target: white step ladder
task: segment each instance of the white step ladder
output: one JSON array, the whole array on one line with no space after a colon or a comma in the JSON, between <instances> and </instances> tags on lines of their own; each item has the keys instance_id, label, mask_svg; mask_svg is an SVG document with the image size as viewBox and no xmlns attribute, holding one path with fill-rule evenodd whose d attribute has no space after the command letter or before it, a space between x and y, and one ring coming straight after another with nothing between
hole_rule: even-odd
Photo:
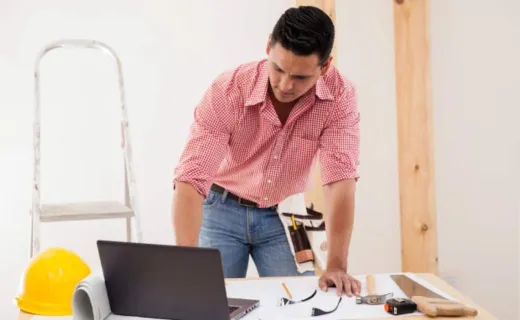
<instances>
[{"instance_id":1,"label":"white step ladder","mask_svg":"<svg viewBox=\"0 0 520 320\"><path fill-rule=\"evenodd\" d=\"M138 206L136 182L133 169L132 154L128 124L123 77L122 72L121 62L114 50L105 44L95 40L73 39L67 39L48 44L39 54L35 63L34 78L35 82L34 93L34 111L33 136L34 158L31 221L31 241L30 258L39 253L40 249L40 223L87 220L114 219L126 219L126 241L132 241L132 219L134 219L135 237L134 241L138 242L142 241L140 216ZM55 49L68 47L94 49L98 49L107 54L114 60L117 69L120 100L122 141L122 146L124 155L125 175L125 203L115 202L99 202L69 203L50 205L41 205L40 200L41 185L40 180L40 88L39 69L42 58L49 52Z\"/></svg>"}]
</instances>

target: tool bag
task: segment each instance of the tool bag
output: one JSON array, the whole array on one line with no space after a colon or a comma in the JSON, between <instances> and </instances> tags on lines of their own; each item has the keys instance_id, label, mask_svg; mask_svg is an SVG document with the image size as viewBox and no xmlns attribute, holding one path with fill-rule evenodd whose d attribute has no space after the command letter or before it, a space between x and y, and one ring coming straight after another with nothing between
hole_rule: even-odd
<instances>
[{"instance_id":1,"label":"tool bag","mask_svg":"<svg viewBox=\"0 0 520 320\"><path fill-rule=\"evenodd\" d=\"M294 257L297 268L300 273L307 271L315 271L316 267L321 270L326 270L327 252L327 248L325 222L322 213L315 211L313 207L306 207L305 204L304 194L296 194L286 199L278 205L278 213L284 227L291 250Z\"/></svg>"}]
</instances>

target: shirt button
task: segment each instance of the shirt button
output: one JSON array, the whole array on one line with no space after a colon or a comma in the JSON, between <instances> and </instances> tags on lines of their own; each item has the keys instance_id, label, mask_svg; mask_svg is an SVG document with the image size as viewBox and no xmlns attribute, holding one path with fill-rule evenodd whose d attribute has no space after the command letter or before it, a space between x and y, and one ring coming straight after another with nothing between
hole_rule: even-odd
<instances>
[{"instance_id":1,"label":"shirt button","mask_svg":"<svg viewBox=\"0 0 520 320\"><path fill-rule=\"evenodd\" d=\"M266 181L268 182L266 183L271 184L272 182L272 180L270 179Z\"/></svg>"},{"instance_id":2,"label":"shirt button","mask_svg":"<svg viewBox=\"0 0 520 320\"><path fill-rule=\"evenodd\" d=\"M274 155L274 159L278 159L278 155Z\"/></svg>"},{"instance_id":3,"label":"shirt button","mask_svg":"<svg viewBox=\"0 0 520 320\"><path fill-rule=\"evenodd\" d=\"M269 199L266 197L264 197L264 200L267 201Z\"/></svg>"}]
</instances>

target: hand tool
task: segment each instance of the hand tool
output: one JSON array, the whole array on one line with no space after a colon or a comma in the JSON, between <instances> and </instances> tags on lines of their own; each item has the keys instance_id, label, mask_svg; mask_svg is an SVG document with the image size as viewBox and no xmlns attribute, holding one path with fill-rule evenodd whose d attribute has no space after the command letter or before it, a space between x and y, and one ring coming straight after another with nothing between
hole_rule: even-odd
<instances>
[{"instance_id":1,"label":"hand tool","mask_svg":"<svg viewBox=\"0 0 520 320\"><path fill-rule=\"evenodd\" d=\"M384 305L384 310L393 315L399 315L412 313L416 311L417 311L417 305L413 300L405 298L391 298L386 301Z\"/></svg>"},{"instance_id":2,"label":"hand tool","mask_svg":"<svg viewBox=\"0 0 520 320\"><path fill-rule=\"evenodd\" d=\"M390 275L391 278L410 299L416 303L418 311L422 312L431 317L444 316L477 316L478 311L457 301L453 301L441 295L436 293L413 280L405 275Z\"/></svg>"},{"instance_id":3,"label":"hand tool","mask_svg":"<svg viewBox=\"0 0 520 320\"><path fill-rule=\"evenodd\" d=\"M391 278L404 293L410 298L413 296L422 296L426 297L444 299L448 299L441 295L436 293L413 280L409 277L403 274L396 274L394 275L390 275Z\"/></svg>"},{"instance_id":4,"label":"hand tool","mask_svg":"<svg viewBox=\"0 0 520 320\"><path fill-rule=\"evenodd\" d=\"M445 299L424 297L425 296L412 296L412 300L417 304L417 309L425 314L430 317L446 316L453 317L462 317L469 316L474 317L478 315L477 309L470 307L458 302Z\"/></svg>"},{"instance_id":5,"label":"hand tool","mask_svg":"<svg viewBox=\"0 0 520 320\"><path fill-rule=\"evenodd\" d=\"M356 303L359 304L380 305L385 303L388 298L394 297L392 292L385 294L378 295L377 293L376 286L375 277L369 274L366 277L368 295L364 296L356 297Z\"/></svg>"}]
</instances>

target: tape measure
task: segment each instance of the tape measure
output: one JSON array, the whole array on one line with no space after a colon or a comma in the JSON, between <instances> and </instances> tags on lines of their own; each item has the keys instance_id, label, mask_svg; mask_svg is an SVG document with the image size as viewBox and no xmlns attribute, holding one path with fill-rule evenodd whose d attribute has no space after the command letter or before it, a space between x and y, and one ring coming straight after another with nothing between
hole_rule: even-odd
<instances>
[{"instance_id":1,"label":"tape measure","mask_svg":"<svg viewBox=\"0 0 520 320\"><path fill-rule=\"evenodd\" d=\"M410 299L402 298L392 298L385 301L384 307L385 311L393 315L399 315L411 313L417 311L417 306L415 302Z\"/></svg>"}]
</instances>

